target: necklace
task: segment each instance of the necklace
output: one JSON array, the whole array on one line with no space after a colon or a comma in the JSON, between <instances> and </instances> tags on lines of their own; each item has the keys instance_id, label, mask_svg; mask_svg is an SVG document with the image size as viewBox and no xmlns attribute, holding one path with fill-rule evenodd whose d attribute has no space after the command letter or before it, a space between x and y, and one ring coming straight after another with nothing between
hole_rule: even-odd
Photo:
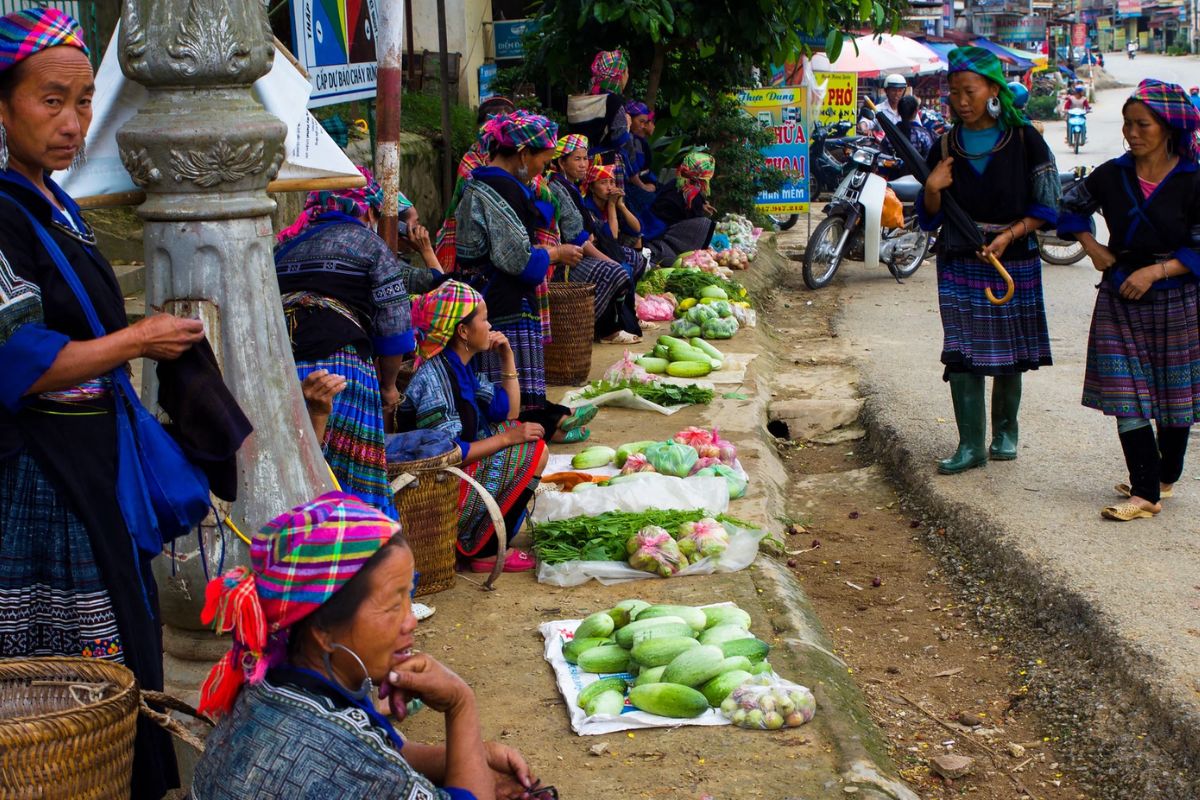
<instances>
[{"instance_id":1,"label":"necklace","mask_svg":"<svg viewBox=\"0 0 1200 800\"><path fill-rule=\"evenodd\" d=\"M975 153L968 151L962 143L960 129L956 126L949 142L954 153L969 160L976 160L993 155L1003 149L1008 143L1012 136L1012 129L1003 131L996 143L991 149Z\"/></svg>"}]
</instances>

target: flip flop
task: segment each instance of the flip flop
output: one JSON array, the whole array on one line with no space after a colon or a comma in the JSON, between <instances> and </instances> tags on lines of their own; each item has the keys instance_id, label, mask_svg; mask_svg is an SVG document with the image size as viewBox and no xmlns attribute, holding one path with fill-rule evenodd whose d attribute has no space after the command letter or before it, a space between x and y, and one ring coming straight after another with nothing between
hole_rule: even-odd
<instances>
[{"instance_id":1,"label":"flip flop","mask_svg":"<svg viewBox=\"0 0 1200 800\"><path fill-rule=\"evenodd\" d=\"M564 432L563 437L559 442L569 444L584 442L590 437L590 429L583 427Z\"/></svg>"},{"instance_id":2,"label":"flip flop","mask_svg":"<svg viewBox=\"0 0 1200 800\"><path fill-rule=\"evenodd\" d=\"M626 345L639 343L643 341L641 336L622 330L609 337L600 339L601 344L611 344Z\"/></svg>"},{"instance_id":3,"label":"flip flop","mask_svg":"<svg viewBox=\"0 0 1200 800\"><path fill-rule=\"evenodd\" d=\"M512 549L507 553L502 571L506 573L526 572L536 568L536 561L532 555L522 550ZM477 573L490 573L495 565L495 558L489 559L475 559L470 562L470 571Z\"/></svg>"},{"instance_id":4,"label":"flip flop","mask_svg":"<svg viewBox=\"0 0 1200 800\"><path fill-rule=\"evenodd\" d=\"M1158 512L1147 510L1131 502L1105 507L1101 513L1102 517L1111 520L1124 522L1139 519L1146 519L1153 518Z\"/></svg>"},{"instance_id":5,"label":"flip flop","mask_svg":"<svg viewBox=\"0 0 1200 800\"><path fill-rule=\"evenodd\" d=\"M1132 491L1130 485L1126 483L1120 483L1114 486L1114 490L1119 494L1125 497L1132 497ZM1161 490L1160 493L1160 499L1165 499L1173 497L1173 486L1171 489Z\"/></svg>"},{"instance_id":6,"label":"flip flop","mask_svg":"<svg viewBox=\"0 0 1200 800\"><path fill-rule=\"evenodd\" d=\"M599 409L597 406L590 404L577 407L572 414L560 423L559 429L565 432L570 432L586 425L592 421L598 413Z\"/></svg>"},{"instance_id":7,"label":"flip flop","mask_svg":"<svg viewBox=\"0 0 1200 800\"><path fill-rule=\"evenodd\" d=\"M436 608L423 603L415 602L412 605L412 610L415 617L420 621L430 618L436 612Z\"/></svg>"}]
</instances>

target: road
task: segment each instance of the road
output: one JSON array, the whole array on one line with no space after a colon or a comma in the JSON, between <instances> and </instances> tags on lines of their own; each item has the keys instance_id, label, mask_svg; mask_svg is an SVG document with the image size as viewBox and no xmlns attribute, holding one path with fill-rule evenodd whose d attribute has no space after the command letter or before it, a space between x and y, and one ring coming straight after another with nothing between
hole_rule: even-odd
<instances>
[{"instance_id":1,"label":"road","mask_svg":"<svg viewBox=\"0 0 1200 800\"><path fill-rule=\"evenodd\" d=\"M860 263L847 264L839 278L845 290L841 330L862 360L869 408L876 417L876 434L894 438L916 466L908 483L970 518L986 521L996 549L979 552L1030 572L1029 581L1043 581L1045 598L1065 596L1083 603L1076 613L1103 634L1110 634L1146 690L1179 713L1200 721L1200 618L1200 483L1200 453L1195 445L1175 496L1156 519L1123 524L1101 520L1100 508L1119 500L1110 487L1127 477L1113 421L1079 405L1087 338L1097 275L1087 260L1071 267L1045 267L1045 293L1055 366L1027 374L1022 408L1020 459L955 476L937 476L934 461L953 452L957 439L949 396L938 359L942 343L932 262L901 287L882 270L868 274ZM1048 124L1046 137L1064 169L1079 164L1095 165L1122 152L1120 107L1130 88L1103 91L1089 120L1089 142L1078 156L1066 153L1062 123ZM1142 77L1160 77L1190 85L1200 73L1200 60L1142 56L1131 62L1115 55L1108 61L1112 75L1131 86ZM1185 739L1198 741L1194 728Z\"/></svg>"}]
</instances>

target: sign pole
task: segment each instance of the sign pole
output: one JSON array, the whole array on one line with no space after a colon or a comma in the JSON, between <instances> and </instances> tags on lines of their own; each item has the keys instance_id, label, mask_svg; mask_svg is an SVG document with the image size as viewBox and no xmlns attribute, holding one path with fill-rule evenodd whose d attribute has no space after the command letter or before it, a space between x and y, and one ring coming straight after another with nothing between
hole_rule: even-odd
<instances>
[{"instance_id":1,"label":"sign pole","mask_svg":"<svg viewBox=\"0 0 1200 800\"><path fill-rule=\"evenodd\" d=\"M378 25L376 45L378 63L377 80L377 132L375 156L376 178L384 193L384 205L378 229L379 234L394 252L398 245L399 143L401 112L403 33L405 18L404 0L381 0L378 10Z\"/></svg>"}]
</instances>

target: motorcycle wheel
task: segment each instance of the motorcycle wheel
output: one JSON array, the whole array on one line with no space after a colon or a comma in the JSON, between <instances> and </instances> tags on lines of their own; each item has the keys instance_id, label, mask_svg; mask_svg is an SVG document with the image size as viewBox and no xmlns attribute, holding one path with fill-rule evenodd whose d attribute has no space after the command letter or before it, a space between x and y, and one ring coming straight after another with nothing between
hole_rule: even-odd
<instances>
[{"instance_id":1,"label":"motorcycle wheel","mask_svg":"<svg viewBox=\"0 0 1200 800\"><path fill-rule=\"evenodd\" d=\"M905 229L905 233L915 233L919 237L916 241L913 248L908 251L913 255L905 262L892 261L887 263L888 269L896 279L905 279L911 277L920 267L928 256L931 238L930 234L917 228L914 216Z\"/></svg>"},{"instance_id":2,"label":"motorcycle wheel","mask_svg":"<svg viewBox=\"0 0 1200 800\"><path fill-rule=\"evenodd\" d=\"M1074 144L1074 152L1077 156L1079 154L1080 146L1080 142L1079 137L1076 137Z\"/></svg>"},{"instance_id":3,"label":"motorcycle wheel","mask_svg":"<svg viewBox=\"0 0 1200 800\"><path fill-rule=\"evenodd\" d=\"M794 214L787 216L781 216L769 215L778 231L783 231L789 230L796 225L799 219L799 214Z\"/></svg>"},{"instance_id":4,"label":"motorcycle wheel","mask_svg":"<svg viewBox=\"0 0 1200 800\"><path fill-rule=\"evenodd\" d=\"M838 216L831 216L821 221L814 230L807 243L803 263L803 280L808 288L814 290L822 288L830 282L836 273L842 259L842 241L845 230L845 218Z\"/></svg>"},{"instance_id":5,"label":"motorcycle wheel","mask_svg":"<svg viewBox=\"0 0 1200 800\"><path fill-rule=\"evenodd\" d=\"M1084 258L1085 254L1082 244L1076 241L1069 241L1050 236L1038 236L1038 247L1042 260L1050 264L1063 266L1075 264Z\"/></svg>"}]
</instances>

